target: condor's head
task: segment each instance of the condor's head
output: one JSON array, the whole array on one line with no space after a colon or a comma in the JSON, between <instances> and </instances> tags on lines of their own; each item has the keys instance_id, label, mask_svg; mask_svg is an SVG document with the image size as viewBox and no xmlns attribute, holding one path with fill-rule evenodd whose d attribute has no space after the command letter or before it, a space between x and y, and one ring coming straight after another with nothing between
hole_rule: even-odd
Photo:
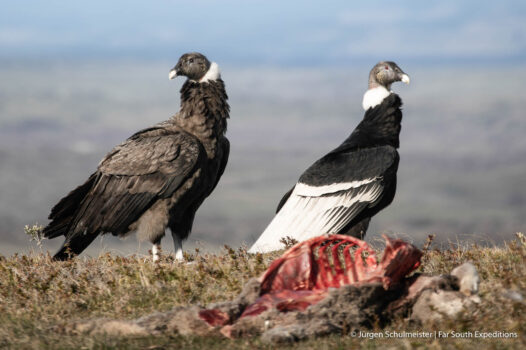
<instances>
[{"instance_id":1,"label":"condor's head","mask_svg":"<svg viewBox=\"0 0 526 350\"><path fill-rule=\"evenodd\" d=\"M219 66L214 62L210 62L203 54L195 52L183 54L173 69L169 73L169 79L173 79L179 76L185 76L190 80L197 82L205 82L219 79L220 77Z\"/></svg>"},{"instance_id":2,"label":"condor's head","mask_svg":"<svg viewBox=\"0 0 526 350\"><path fill-rule=\"evenodd\" d=\"M409 84L410 80L409 76L405 73L402 70L395 62L389 61L381 61L374 66L370 73L369 78L369 89L377 87L382 86L389 90L392 83L400 81Z\"/></svg>"},{"instance_id":3,"label":"condor's head","mask_svg":"<svg viewBox=\"0 0 526 350\"><path fill-rule=\"evenodd\" d=\"M369 76L368 89L364 95L362 103L363 108L367 111L370 108L374 107L379 104L388 96L393 92L390 90L393 83L400 81L409 84L410 80L409 76L405 73L402 70L397 64L391 61L381 61L374 66L370 72Z\"/></svg>"}]
</instances>

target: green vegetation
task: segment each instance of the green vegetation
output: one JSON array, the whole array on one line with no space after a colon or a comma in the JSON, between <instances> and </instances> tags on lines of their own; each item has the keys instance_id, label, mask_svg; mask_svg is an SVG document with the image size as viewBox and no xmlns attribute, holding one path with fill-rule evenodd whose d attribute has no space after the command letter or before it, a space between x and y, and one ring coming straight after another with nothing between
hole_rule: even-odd
<instances>
[{"instance_id":1,"label":"green vegetation","mask_svg":"<svg viewBox=\"0 0 526 350\"><path fill-rule=\"evenodd\" d=\"M72 349L85 348L108 349L140 349L189 348L223 349L274 348L256 339L233 340L212 338L169 336L134 338L119 338L103 336L65 335L56 330L75 320L103 317L118 319L132 319L157 311L165 311L177 305L200 304L234 299L248 279L261 274L279 253L264 255L249 255L244 248L236 250L226 247L220 254L203 254L198 250L186 256L188 264L176 263L171 256L164 257L160 263L154 264L148 259L136 256L126 257L103 255L96 258L80 258L67 262L53 262L48 255L37 253L0 258L0 348L25 349ZM526 237L517 233L517 239L498 247L483 247L475 245L452 245L446 251L426 247L421 272L436 274L448 273L456 266L470 259L477 266L481 279L480 306L474 314L437 324L419 327L404 319L394 320L387 330L393 331L434 330L463 332L487 331L515 332L519 336L515 339L410 339L359 339L348 334L332 336L289 345L293 348L334 349L395 347L399 348L471 348L480 343L489 348L523 348L526 344L526 302L513 300L505 295L513 291L526 292Z\"/></svg>"}]
</instances>

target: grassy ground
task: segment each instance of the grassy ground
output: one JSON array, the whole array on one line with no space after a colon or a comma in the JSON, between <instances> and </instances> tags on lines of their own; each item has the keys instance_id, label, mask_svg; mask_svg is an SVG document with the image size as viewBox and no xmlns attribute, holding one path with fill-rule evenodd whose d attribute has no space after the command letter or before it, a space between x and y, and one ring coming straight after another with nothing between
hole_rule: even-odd
<instances>
[{"instance_id":1,"label":"grassy ground","mask_svg":"<svg viewBox=\"0 0 526 350\"><path fill-rule=\"evenodd\" d=\"M0 258L0 348L25 349L76 349L80 348L113 349L146 349L183 348L232 349L273 348L255 339L230 340L226 339L171 336L132 338L87 337L80 335L65 336L56 332L54 327L76 320L103 317L123 319L135 318L156 311L168 310L175 305L200 304L232 299L248 279L261 273L278 254L260 256L248 255L244 249L234 250L225 247L224 253L216 255L202 254L196 251L186 257L195 264L178 264L169 256L156 265L144 257L119 257L103 255L95 259L78 259L68 262L52 262L50 257L39 253ZM448 338L410 339L389 339L385 338L365 339L346 334L311 340L292 345L291 348L312 349L385 348L470 348L479 347L501 349L526 347L526 302L509 299L505 294L514 291L526 292L526 239L519 234L516 240L497 247L468 246L456 244L445 250L426 249L421 271L438 275L450 272L452 268L468 260L476 265L482 280L480 290L481 303L476 312L450 321L418 327L403 319L394 320L388 328L374 332L424 330L428 331L459 332L514 332L518 336L514 339L484 339L478 338L454 339L451 334Z\"/></svg>"}]
</instances>

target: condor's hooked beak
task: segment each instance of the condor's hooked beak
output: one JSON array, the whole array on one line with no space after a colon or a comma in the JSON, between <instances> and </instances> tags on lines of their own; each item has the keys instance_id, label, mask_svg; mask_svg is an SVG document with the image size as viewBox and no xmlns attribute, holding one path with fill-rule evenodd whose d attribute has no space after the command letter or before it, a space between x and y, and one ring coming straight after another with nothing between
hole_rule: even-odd
<instances>
[{"instance_id":1,"label":"condor's hooked beak","mask_svg":"<svg viewBox=\"0 0 526 350\"><path fill-rule=\"evenodd\" d=\"M405 73L401 75L401 81L409 85L410 83L410 77L406 74Z\"/></svg>"},{"instance_id":2,"label":"condor's hooked beak","mask_svg":"<svg viewBox=\"0 0 526 350\"><path fill-rule=\"evenodd\" d=\"M177 77L178 76L178 72L175 67L169 72L169 79L171 80Z\"/></svg>"}]
</instances>

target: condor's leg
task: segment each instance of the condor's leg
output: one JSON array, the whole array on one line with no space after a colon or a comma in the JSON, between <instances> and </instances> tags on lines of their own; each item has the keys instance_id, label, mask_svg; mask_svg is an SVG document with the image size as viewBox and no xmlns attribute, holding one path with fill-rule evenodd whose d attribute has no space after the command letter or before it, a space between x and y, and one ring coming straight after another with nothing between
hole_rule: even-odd
<instances>
[{"instance_id":1,"label":"condor's leg","mask_svg":"<svg viewBox=\"0 0 526 350\"><path fill-rule=\"evenodd\" d=\"M172 235L174 242L175 256L176 260L181 261L185 260L184 259L183 252L183 248L182 244L183 240L177 235L178 234L172 233Z\"/></svg>"},{"instance_id":2,"label":"condor's leg","mask_svg":"<svg viewBox=\"0 0 526 350\"><path fill-rule=\"evenodd\" d=\"M184 260L183 250L182 246L182 242L189 236L192 228L195 215L196 208L190 206L184 213L177 222L170 223L170 228L172 236L174 241L175 255L176 260L180 261Z\"/></svg>"},{"instance_id":3,"label":"condor's leg","mask_svg":"<svg viewBox=\"0 0 526 350\"><path fill-rule=\"evenodd\" d=\"M161 243L160 245L161 239L159 239L159 240L153 243L152 250L152 258L153 262L156 262L160 260L161 250Z\"/></svg>"},{"instance_id":4,"label":"condor's leg","mask_svg":"<svg viewBox=\"0 0 526 350\"><path fill-rule=\"evenodd\" d=\"M166 235L171 234L173 238L174 244L175 257L177 261L181 261L184 259L183 254L183 250L182 245L183 239L178 235L177 231L167 228L166 231Z\"/></svg>"}]
</instances>

